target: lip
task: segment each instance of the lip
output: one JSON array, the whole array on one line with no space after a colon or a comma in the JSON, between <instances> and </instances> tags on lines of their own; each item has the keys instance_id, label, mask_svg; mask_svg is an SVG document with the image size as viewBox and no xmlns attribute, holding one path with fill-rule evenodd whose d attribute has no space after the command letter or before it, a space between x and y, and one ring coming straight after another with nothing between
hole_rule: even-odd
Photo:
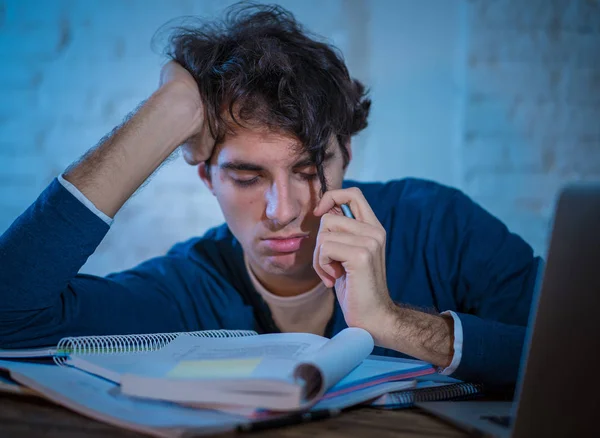
<instances>
[{"instance_id":1,"label":"lip","mask_svg":"<svg viewBox=\"0 0 600 438\"><path fill-rule=\"evenodd\" d=\"M295 235L283 236L275 236L263 239L263 243L271 250L278 253L290 253L298 251L300 248L302 241L309 236L305 234L293 234Z\"/></svg>"},{"instance_id":2,"label":"lip","mask_svg":"<svg viewBox=\"0 0 600 438\"><path fill-rule=\"evenodd\" d=\"M298 234L293 234L285 236L270 236L262 239L265 240L284 240L296 238L304 238L308 237L308 234L304 233L296 233Z\"/></svg>"}]
</instances>

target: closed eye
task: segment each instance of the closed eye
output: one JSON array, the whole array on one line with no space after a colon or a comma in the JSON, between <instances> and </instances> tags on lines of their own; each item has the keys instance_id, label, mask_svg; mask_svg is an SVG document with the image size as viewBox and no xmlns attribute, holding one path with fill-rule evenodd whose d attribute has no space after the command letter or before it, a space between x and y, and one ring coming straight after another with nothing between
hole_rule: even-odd
<instances>
[{"instance_id":1,"label":"closed eye","mask_svg":"<svg viewBox=\"0 0 600 438\"><path fill-rule=\"evenodd\" d=\"M255 177L248 179L244 179L232 178L233 182L237 185L241 187L248 187L258 182L258 181L260 177L259 176L255 176Z\"/></svg>"},{"instance_id":2,"label":"closed eye","mask_svg":"<svg viewBox=\"0 0 600 438\"><path fill-rule=\"evenodd\" d=\"M315 173L299 173L300 176L303 180L310 181L314 180L317 176L317 174Z\"/></svg>"}]
</instances>

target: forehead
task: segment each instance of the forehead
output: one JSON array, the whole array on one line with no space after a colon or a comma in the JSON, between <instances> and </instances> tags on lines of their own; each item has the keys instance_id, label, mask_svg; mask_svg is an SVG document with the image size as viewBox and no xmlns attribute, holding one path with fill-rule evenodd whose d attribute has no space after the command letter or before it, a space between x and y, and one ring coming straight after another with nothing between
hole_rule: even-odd
<instances>
[{"instance_id":1,"label":"forehead","mask_svg":"<svg viewBox=\"0 0 600 438\"><path fill-rule=\"evenodd\" d=\"M285 133L271 131L266 129L253 129L241 128L236 131L235 135L228 135L216 148L213 156L217 165L226 162L235 161L255 163L259 163L263 165L288 165L295 162L299 159L308 157L308 153L302 150L302 145L299 140Z\"/></svg>"}]
</instances>

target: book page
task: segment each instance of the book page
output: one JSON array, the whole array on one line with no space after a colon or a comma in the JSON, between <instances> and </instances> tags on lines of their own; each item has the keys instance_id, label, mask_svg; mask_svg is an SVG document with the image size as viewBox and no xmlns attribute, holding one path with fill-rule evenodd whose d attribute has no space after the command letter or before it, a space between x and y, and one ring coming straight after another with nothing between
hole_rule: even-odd
<instances>
[{"instance_id":1,"label":"book page","mask_svg":"<svg viewBox=\"0 0 600 438\"><path fill-rule=\"evenodd\" d=\"M307 388L306 399L307 404L320 397L329 389L360 364L373 350L374 342L371 336L367 331L357 328L348 328L343 330L326 343L322 348L310 354L305 355L302 359L302 363L297 366L294 371L294 377L305 380L308 384Z\"/></svg>"},{"instance_id":2,"label":"book page","mask_svg":"<svg viewBox=\"0 0 600 438\"><path fill-rule=\"evenodd\" d=\"M102 377L115 383L120 383L122 375L130 373L153 374L162 368L164 373L171 367L171 363L163 363L157 360L153 357L151 352L131 352L133 353L105 354L93 354L73 355L68 358L65 363L70 366L77 368L98 376Z\"/></svg>"},{"instance_id":3,"label":"book page","mask_svg":"<svg viewBox=\"0 0 600 438\"><path fill-rule=\"evenodd\" d=\"M389 358L378 356L370 356L363 361L361 365L345 376L331 388L329 389L329 393L338 391L342 391L350 387L354 388L366 383L370 384L374 381L382 383L396 379L396 375L405 373L425 371L427 370L434 371L433 367L429 364L425 362L410 359L396 358Z\"/></svg>"},{"instance_id":4,"label":"book page","mask_svg":"<svg viewBox=\"0 0 600 438\"><path fill-rule=\"evenodd\" d=\"M233 358L240 359L254 357L273 357L293 359L298 358L317 350L329 340L321 336L305 333L276 333L248 337L219 339L215 338L198 338L186 335L181 335L159 351L154 353L156 357L167 358L178 361L183 360L216 359L224 359Z\"/></svg>"},{"instance_id":5,"label":"book page","mask_svg":"<svg viewBox=\"0 0 600 438\"><path fill-rule=\"evenodd\" d=\"M217 432L234 429L237 424L248 422L245 418L216 411L200 410L167 402L131 398L121 394L118 385L90 375L72 368L38 364L0 361L0 368L9 369L14 380L33 389L53 401L89 417L121 427L155 435L168 437L181 435L184 429L190 428L207 433Z\"/></svg>"},{"instance_id":6,"label":"book page","mask_svg":"<svg viewBox=\"0 0 600 438\"><path fill-rule=\"evenodd\" d=\"M217 339L205 338L196 338L184 335L180 336L154 355L157 359L170 361L174 366L163 376L173 378L222 379L233 378L272 379L291 380L294 368L301 359L311 355L320 350L330 340L320 336L304 333L280 333L240 338Z\"/></svg>"},{"instance_id":7,"label":"book page","mask_svg":"<svg viewBox=\"0 0 600 438\"><path fill-rule=\"evenodd\" d=\"M157 356L166 357L177 362L177 366L168 373L168 377L179 378L212 378L241 377L290 380L294 377L301 377L310 380L314 377L295 375L295 371L300 364L312 364L322 373L324 391L328 389L361 363L372 351L374 344L371 335L364 330L356 328L347 328L331 339L304 333L287 333L263 335L237 339L220 340L216 339L200 339L182 335L158 352Z\"/></svg>"},{"instance_id":8,"label":"book page","mask_svg":"<svg viewBox=\"0 0 600 438\"><path fill-rule=\"evenodd\" d=\"M158 351L111 354L95 354L73 355L67 360L67 364L105 378L114 382L119 383L123 374L151 377L212 379L219 378L262 378L289 379L298 358L318 350L328 339L317 335L301 333L282 333L234 338L203 338L182 334Z\"/></svg>"},{"instance_id":9,"label":"book page","mask_svg":"<svg viewBox=\"0 0 600 438\"><path fill-rule=\"evenodd\" d=\"M366 388L356 390L342 395L331 397L324 397L310 409L312 410L329 409L343 409L370 401L374 399L379 398L391 392L405 391L416 387L416 380L408 380L406 381L401 381L389 382Z\"/></svg>"}]
</instances>

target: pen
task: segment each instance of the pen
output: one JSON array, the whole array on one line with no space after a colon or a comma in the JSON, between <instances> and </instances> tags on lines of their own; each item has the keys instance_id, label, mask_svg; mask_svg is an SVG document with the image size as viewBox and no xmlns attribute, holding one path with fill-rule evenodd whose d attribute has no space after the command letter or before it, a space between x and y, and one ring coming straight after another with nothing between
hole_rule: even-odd
<instances>
[{"instance_id":1,"label":"pen","mask_svg":"<svg viewBox=\"0 0 600 438\"><path fill-rule=\"evenodd\" d=\"M344 215L345 216L352 219L355 219L355 217L347 204L341 204L341 208Z\"/></svg>"},{"instance_id":2,"label":"pen","mask_svg":"<svg viewBox=\"0 0 600 438\"><path fill-rule=\"evenodd\" d=\"M339 409L321 409L323 410L318 410L294 414L276 418L268 419L246 424L239 425L237 430L241 432L254 432L273 428L293 425L313 421L317 421L334 417L340 414L341 410Z\"/></svg>"}]
</instances>

